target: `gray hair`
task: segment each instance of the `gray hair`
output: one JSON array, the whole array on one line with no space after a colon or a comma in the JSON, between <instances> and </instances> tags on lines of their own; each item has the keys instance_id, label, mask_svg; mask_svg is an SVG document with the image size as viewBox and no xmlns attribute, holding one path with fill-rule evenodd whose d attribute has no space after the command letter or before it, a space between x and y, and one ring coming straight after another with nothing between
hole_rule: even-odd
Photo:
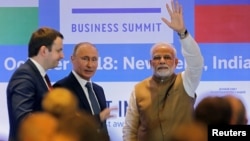
<instances>
[{"instance_id":1,"label":"gray hair","mask_svg":"<svg viewBox=\"0 0 250 141\"><path fill-rule=\"evenodd\" d=\"M161 42L157 42L159 43L155 43L151 48L150 52L150 56L153 57L153 51L156 47L160 46L164 46L167 47L172 48L174 52L174 56L177 57L177 53L176 49L173 44L169 43Z\"/></svg>"}]
</instances>

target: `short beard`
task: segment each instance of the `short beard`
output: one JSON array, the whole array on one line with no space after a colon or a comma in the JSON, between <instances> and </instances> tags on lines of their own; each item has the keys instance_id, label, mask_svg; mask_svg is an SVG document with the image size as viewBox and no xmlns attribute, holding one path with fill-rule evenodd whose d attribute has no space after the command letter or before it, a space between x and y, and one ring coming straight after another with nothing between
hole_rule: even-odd
<instances>
[{"instance_id":1,"label":"short beard","mask_svg":"<svg viewBox=\"0 0 250 141\"><path fill-rule=\"evenodd\" d=\"M159 71L155 70L155 76L162 78L166 78L170 76L174 73L174 68L171 68L165 71Z\"/></svg>"}]
</instances>

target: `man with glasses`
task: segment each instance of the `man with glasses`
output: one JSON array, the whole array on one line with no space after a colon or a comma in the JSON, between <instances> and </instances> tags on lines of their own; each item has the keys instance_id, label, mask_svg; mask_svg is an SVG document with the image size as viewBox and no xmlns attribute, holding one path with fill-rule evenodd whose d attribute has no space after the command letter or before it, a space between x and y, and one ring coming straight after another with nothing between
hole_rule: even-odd
<instances>
[{"instance_id":1,"label":"man with glasses","mask_svg":"<svg viewBox=\"0 0 250 141\"><path fill-rule=\"evenodd\" d=\"M186 62L186 70L178 74L174 72L178 63L178 61L175 48L171 44L165 43L157 43L152 47L150 64L153 71L153 75L136 84L130 98L125 119L125 124L123 128L123 141L168 141L172 131L181 124L192 121L193 107L195 99L195 91L199 84L203 68L203 59L198 45L186 29L184 24L182 7L178 3L171 1L172 9L167 4L167 9L170 16L171 22L164 18L162 18L163 22L178 33L182 47L182 53Z\"/></svg>"}]
</instances>

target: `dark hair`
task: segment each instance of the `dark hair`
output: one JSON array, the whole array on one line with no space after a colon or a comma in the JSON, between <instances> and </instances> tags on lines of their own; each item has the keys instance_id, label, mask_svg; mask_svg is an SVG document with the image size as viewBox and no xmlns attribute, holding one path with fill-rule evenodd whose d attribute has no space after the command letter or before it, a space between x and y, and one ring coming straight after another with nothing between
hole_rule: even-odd
<instances>
[{"instance_id":1,"label":"dark hair","mask_svg":"<svg viewBox=\"0 0 250 141\"><path fill-rule=\"evenodd\" d=\"M46 46L51 52L51 47L54 41L57 37L64 38L62 34L59 32L51 28L47 27L43 27L36 30L36 31L32 33L28 46L28 57L32 57L37 55L41 46Z\"/></svg>"},{"instance_id":2,"label":"dark hair","mask_svg":"<svg viewBox=\"0 0 250 141\"><path fill-rule=\"evenodd\" d=\"M241 100L239 99L238 98L239 105L240 103L240 108L238 112L238 114L236 124L240 124L239 125L241 124L245 124L245 120L246 112L245 106Z\"/></svg>"},{"instance_id":3,"label":"dark hair","mask_svg":"<svg viewBox=\"0 0 250 141\"><path fill-rule=\"evenodd\" d=\"M246 124L246 109L244 104L241 99L232 95L227 95L223 97L225 98L225 99L229 101L230 104L231 102L231 106L233 113L234 116L231 117L235 117L234 122L236 123L232 123L238 125ZM239 108L235 108L235 106L237 107Z\"/></svg>"},{"instance_id":4,"label":"dark hair","mask_svg":"<svg viewBox=\"0 0 250 141\"><path fill-rule=\"evenodd\" d=\"M208 125L221 125L230 124L230 123L232 112L231 106L229 102L223 98L222 97L218 97L214 96L216 97L207 97L201 100L196 107L194 113L195 119L200 122L202 122Z\"/></svg>"}]
</instances>

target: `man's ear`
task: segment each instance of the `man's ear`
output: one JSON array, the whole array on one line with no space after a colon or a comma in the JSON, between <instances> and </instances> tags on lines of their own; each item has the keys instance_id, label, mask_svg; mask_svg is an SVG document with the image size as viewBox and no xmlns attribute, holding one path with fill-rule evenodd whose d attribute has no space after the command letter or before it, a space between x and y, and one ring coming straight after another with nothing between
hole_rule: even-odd
<instances>
[{"instance_id":1,"label":"man's ear","mask_svg":"<svg viewBox=\"0 0 250 141\"><path fill-rule=\"evenodd\" d=\"M72 55L71 58L72 63L75 59L75 56Z\"/></svg>"},{"instance_id":2,"label":"man's ear","mask_svg":"<svg viewBox=\"0 0 250 141\"><path fill-rule=\"evenodd\" d=\"M45 53L46 47L45 46L41 46L39 50L39 54L41 54L41 55Z\"/></svg>"},{"instance_id":3,"label":"man's ear","mask_svg":"<svg viewBox=\"0 0 250 141\"><path fill-rule=\"evenodd\" d=\"M150 66L152 69L152 60L151 59L149 60Z\"/></svg>"},{"instance_id":4,"label":"man's ear","mask_svg":"<svg viewBox=\"0 0 250 141\"><path fill-rule=\"evenodd\" d=\"M178 64L178 58L175 58L175 66L179 65Z\"/></svg>"},{"instance_id":5,"label":"man's ear","mask_svg":"<svg viewBox=\"0 0 250 141\"><path fill-rule=\"evenodd\" d=\"M48 52L48 48L45 46L41 46L41 48L39 50L39 54L43 56Z\"/></svg>"}]
</instances>

